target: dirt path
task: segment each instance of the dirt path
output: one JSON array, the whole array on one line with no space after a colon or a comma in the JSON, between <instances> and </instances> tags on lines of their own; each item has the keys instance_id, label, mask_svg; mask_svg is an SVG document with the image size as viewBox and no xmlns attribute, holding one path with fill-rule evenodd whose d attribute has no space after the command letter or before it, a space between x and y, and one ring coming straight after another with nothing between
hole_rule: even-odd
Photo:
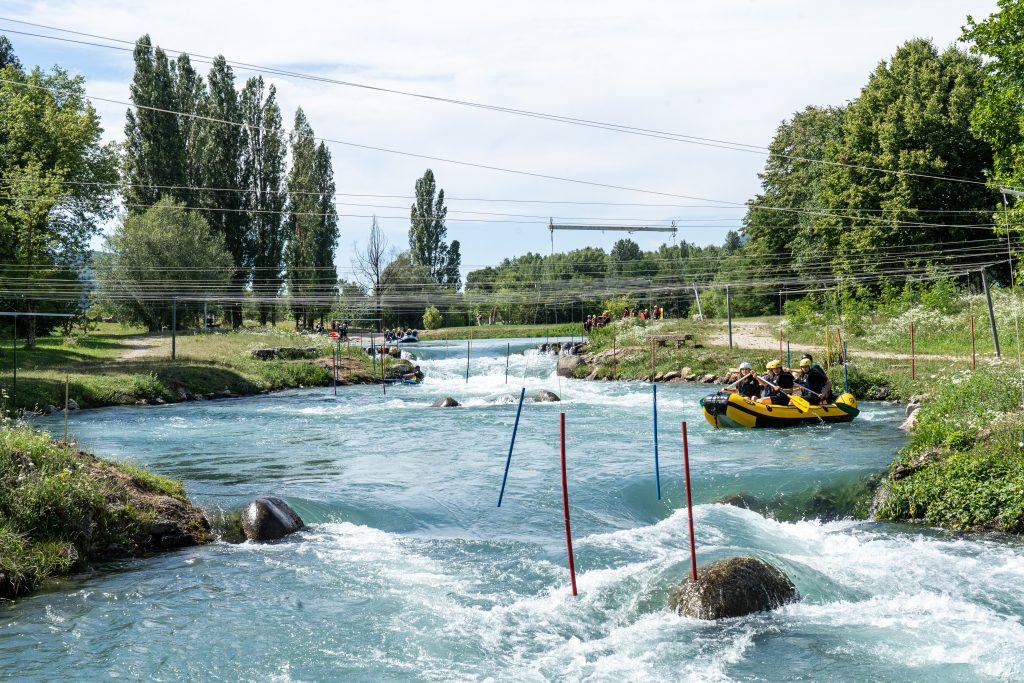
<instances>
[{"instance_id":1,"label":"dirt path","mask_svg":"<svg viewBox=\"0 0 1024 683\"><path fill-rule=\"evenodd\" d=\"M119 361L126 361L137 360L146 356L151 355L158 349L169 344L169 340L161 336L144 336L130 339L125 342L128 347L118 358Z\"/></svg>"},{"instance_id":2,"label":"dirt path","mask_svg":"<svg viewBox=\"0 0 1024 683\"><path fill-rule=\"evenodd\" d=\"M767 322L737 322L733 322L733 344L737 347L747 349L765 351L777 350L779 343L775 325ZM910 360L912 355L906 353L858 350L854 349L850 354L851 358L860 357L864 358ZM728 330L725 326L710 333L707 338L709 345L728 346ZM791 352L819 353L822 346L805 344L790 343ZM916 357L932 360L946 360L950 361L963 360L964 356L937 354L927 354L919 353Z\"/></svg>"}]
</instances>

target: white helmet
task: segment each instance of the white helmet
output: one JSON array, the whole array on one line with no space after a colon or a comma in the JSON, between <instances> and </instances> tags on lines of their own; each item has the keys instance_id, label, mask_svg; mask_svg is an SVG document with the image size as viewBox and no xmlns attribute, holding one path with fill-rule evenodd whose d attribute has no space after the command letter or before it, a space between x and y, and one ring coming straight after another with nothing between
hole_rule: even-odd
<instances>
[{"instance_id":1,"label":"white helmet","mask_svg":"<svg viewBox=\"0 0 1024 683\"><path fill-rule=\"evenodd\" d=\"M741 370L745 369L752 370L752 365L748 362L743 362L739 365L739 369Z\"/></svg>"}]
</instances>

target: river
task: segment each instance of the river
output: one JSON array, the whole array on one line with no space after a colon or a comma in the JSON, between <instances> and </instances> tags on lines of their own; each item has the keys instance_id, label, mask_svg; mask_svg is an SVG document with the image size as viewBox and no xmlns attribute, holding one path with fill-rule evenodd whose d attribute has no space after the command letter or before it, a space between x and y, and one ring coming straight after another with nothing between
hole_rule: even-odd
<instances>
[{"instance_id":1,"label":"river","mask_svg":"<svg viewBox=\"0 0 1024 683\"><path fill-rule=\"evenodd\" d=\"M662 500L656 498L652 450L650 385L557 379L552 358L530 350L534 340L474 341L467 384L465 345L422 343L412 348L428 378L419 386L364 386L309 389L238 399L72 413L70 430L83 446L183 480L191 497L206 508L235 508L258 494L279 494L308 522L308 529L273 545L223 543L105 565L0 609L0 677L53 680L119 677L164 680L488 679L903 680L1020 679L1024 674L1024 549L1019 541L996 536L960 536L923 528L867 522L778 519L711 500L744 491L783 510L820 486L848 482L885 468L903 442L900 406L867 403L854 423L781 431L715 431L699 415L698 402L708 387L678 384L658 386ZM777 611L714 623L685 619L666 610L666 591L687 575L689 562L679 426L688 421L699 562L753 553L786 570L803 599ZM570 596L558 469L558 414L566 412L569 484L580 596ZM495 505L521 385L528 393L543 388L559 393L563 402L525 404L503 506ZM449 394L465 405L454 409L429 408L430 401ZM61 420L47 417L39 424L56 432ZM506 342L513 350L505 381Z\"/></svg>"}]
</instances>

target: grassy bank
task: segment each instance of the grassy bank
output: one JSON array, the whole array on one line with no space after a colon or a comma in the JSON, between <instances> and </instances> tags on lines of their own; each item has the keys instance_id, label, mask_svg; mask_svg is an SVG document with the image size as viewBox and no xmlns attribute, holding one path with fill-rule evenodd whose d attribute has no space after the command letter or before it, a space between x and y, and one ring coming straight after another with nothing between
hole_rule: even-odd
<instances>
[{"instance_id":1,"label":"grassy bank","mask_svg":"<svg viewBox=\"0 0 1024 683\"><path fill-rule=\"evenodd\" d=\"M160 401L170 402L228 392L241 395L302 386L322 386L331 383L329 362L312 360L255 360L251 352L257 348L315 346L321 358L330 359L333 347L327 339L278 330L249 329L177 336L177 360L170 360L171 341L168 335L146 335L139 331L108 324L87 336L70 339L47 337L40 339L35 350L18 348L17 401L14 405L11 366L13 354L9 346L0 350L0 364L5 370L2 382L8 408L35 410L64 405L65 379L70 398L83 408ZM346 384L370 381L369 358L356 347L347 353L343 345L339 375Z\"/></svg>"},{"instance_id":2,"label":"grassy bank","mask_svg":"<svg viewBox=\"0 0 1024 683\"><path fill-rule=\"evenodd\" d=\"M424 330L420 332L419 338L424 341L433 340L455 340L493 338L511 338L580 337L582 333L582 326L578 323L565 323L548 325L487 325L441 328L433 330Z\"/></svg>"},{"instance_id":3,"label":"grassy bank","mask_svg":"<svg viewBox=\"0 0 1024 683\"><path fill-rule=\"evenodd\" d=\"M72 445L53 441L49 436L22 425L7 424L0 428L0 598L11 598L35 589L47 578L66 575L82 568L90 561L143 554L165 548L208 541L206 524L200 512L187 502L181 483L125 465L120 465L81 453Z\"/></svg>"},{"instance_id":4,"label":"grassy bank","mask_svg":"<svg viewBox=\"0 0 1024 683\"><path fill-rule=\"evenodd\" d=\"M909 444L896 458L876 500L878 518L892 520L919 520L946 528L970 530L997 530L1019 533L1024 532L1024 417L1018 371L1014 362L988 365L976 372L953 375L919 409Z\"/></svg>"}]
</instances>

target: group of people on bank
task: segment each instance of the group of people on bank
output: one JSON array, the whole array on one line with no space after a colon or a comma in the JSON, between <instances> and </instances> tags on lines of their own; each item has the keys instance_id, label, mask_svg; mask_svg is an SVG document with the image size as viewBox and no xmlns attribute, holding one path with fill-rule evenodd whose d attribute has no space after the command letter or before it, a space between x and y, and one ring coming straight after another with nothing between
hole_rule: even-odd
<instances>
[{"instance_id":1,"label":"group of people on bank","mask_svg":"<svg viewBox=\"0 0 1024 683\"><path fill-rule=\"evenodd\" d=\"M611 322L611 316L608 310L599 315L590 315L584 320L583 327L587 332L604 326Z\"/></svg>"},{"instance_id":2,"label":"group of people on bank","mask_svg":"<svg viewBox=\"0 0 1024 683\"><path fill-rule=\"evenodd\" d=\"M774 359L766 363L766 372L762 376L755 373L750 363L746 362L740 364L739 368L740 378L724 390L761 402L776 405L790 405L790 395L799 395L813 405L819 405L830 402L832 397L832 388L827 374L823 368L815 362L810 354L804 354L795 371L785 368L780 360Z\"/></svg>"},{"instance_id":3,"label":"group of people on bank","mask_svg":"<svg viewBox=\"0 0 1024 683\"><path fill-rule=\"evenodd\" d=\"M399 327L394 329L388 329L384 331L385 342L391 342L401 340L410 339L415 340L418 336L418 330Z\"/></svg>"},{"instance_id":4,"label":"group of people on bank","mask_svg":"<svg viewBox=\"0 0 1024 683\"><path fill-rule=\"evenodd\" d=\"M630 307L625 307L623 313L623 318L636 318L642 320L661 320L665 319L665 312L664 308L656 305L649 309L645 308L641 309L637 303Z\"/></svg>"}]
</instances>

